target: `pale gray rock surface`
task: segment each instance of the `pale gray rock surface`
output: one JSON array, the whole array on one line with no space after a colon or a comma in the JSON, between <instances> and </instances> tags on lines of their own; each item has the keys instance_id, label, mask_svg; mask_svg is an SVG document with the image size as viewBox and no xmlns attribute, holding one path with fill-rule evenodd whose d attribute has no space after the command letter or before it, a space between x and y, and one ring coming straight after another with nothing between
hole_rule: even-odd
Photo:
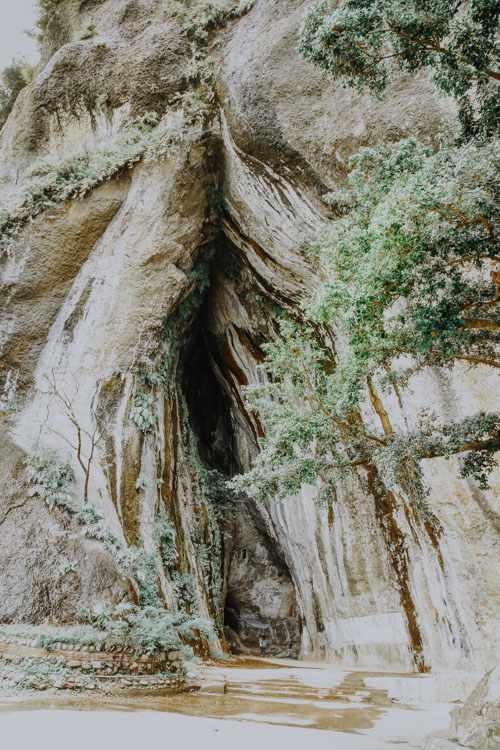
<instances>
[{"instance_id":1,"label":"pale gray rock surface","mask_svg":"<svg viewBox=\"0 0 500 750\"><path fill-rule=\"evenodd\" d=\"M496 667L483 677L462 705L451 712L451 722L448 730L430 735L424 741L423 750L447 750L458 747L470 748L476 750L498 750L500 746L500 667Z\"/></svg>"},{"instance_id":2,"label":"pale gray rock surface","mask_svg":"<svg viewBox=\"0 0 500 750\"><path fill-rule=\"evenodd\" d=\"M484 750L497 750L500 746L500 667L497 667L486 674L462 706L453 711L450 730L450 738L461 745L468 746Z\"/></svg>"},{"instance_id":3,"label":"pale gray rock surface","mask_svg":"<svg viewBox=\"0 0 500 750\"><path fill-rule=\"evenodd\" d=\"M432 490L429 502L441 525L439 533L421 522L403 495L383 504L362 472L338 487L336 501L319 508L314 487L283 503L245 501L220 511L225 534L219 550L210 504L204 499L193 444L209 466L230 473L247 468L256 452L259 425L245 409L242 387L257 380L263 345L274 333L274 303L294 311L322 273L306 253L328 212L320 196L345 182L348 158L361 146L413 135L431 143L442 120L454 116L449 101L436 99L426 76L398 79L386 101L377 104L329 82L297 56L296 46L306 0L258 0L251 10L210 35L209 51L214 59L217 115L210 128L166 158L139 163L80 199L51 207L26 226L10 255L1 259L0 396L3 404L16 395L22 409L2 417L2 493L0 497L0 620L68 620L91 600L119 601L137 595L109 553L71 528L62 510L51 514L38 497L29 497L24 461L41 445L70 455L77 478L75 501L82 502L83 476L65 441L74 439L74 425L47 395L46 374L54 373L58 389L72 395L77 420L90 431L94 427L92 408L98 404L107 424L106 438L98 445L88 491L117 538L154 556L161 592L170 607L179 596L180 578L162 562L154 529L161 506L175 529L178 575L196 598L201 615L221 620L224 595L228 594L229 624L242 648L252 647L259 632L266 632L279 653L326 659L347 666L395 669L480 669L499 662L500 620L498 469L488 493L459 478L455 459L427 461L426 471ZM63 0L48 30L40 72L20 96L0 136L0 193L7 206L19 199L23 171L40 155L58 156L85 145L113 144L142 114L160 112L188 87L192 41L161 0L77 4ZM424 373L415 379L401 407L387 396L385 406L395 424L410 427L422 405L433 409L446 420L498 405L497 377L482 365L471 371L457 366L452 371ZM167 388L151 385L156 441L143 436L131 418L135 394L145 389L139 375L146 359L157 363L165 326L176 324L178 347L167 364ZM199 259L210 257L209 287L199 311L188 309ZM58 528L56 554L77 562L76 571L58 579L52 553L53 524ZM222 192L225 209L220 224L213 204ZM377 427L378 416L368 405L362 417ZM96 26L91 38L79 38L90 19ZM174 311L187 309L181 322Z\"/></svg>"}]
</instances>

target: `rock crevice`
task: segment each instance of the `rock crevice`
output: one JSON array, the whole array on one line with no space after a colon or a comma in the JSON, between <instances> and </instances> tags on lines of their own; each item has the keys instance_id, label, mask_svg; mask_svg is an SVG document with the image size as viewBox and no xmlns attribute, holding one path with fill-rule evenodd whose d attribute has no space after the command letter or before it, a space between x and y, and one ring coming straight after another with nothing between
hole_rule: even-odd
<instances>
[{"instance_id":1,"label":"rock crevice","mask_svg":"<svg viewBox=\"0 0 500 750\"><path fill-rule=\"evenodd\" d=\"M452 114L445 101L434 102L427 78L397 79L391 99L368 107L364 98L327 82L296 55L296 42L306 0L259 0L247 14L208 34L202 57L192 57L192 35L155 0L135 0L124 7L116 0L95 7L95 37L78 41L79 20L71 2L63 0L45 41L45 67L22 93L0 136L4 167L0 187L9 207L20 197L17 176L39 156L73 150L78 142L105 144L128 132L137 118L175 106L176 96L200 94L191 69L193 58L201 68L212 54L210 115L196 137L176 139L176 149L139 159L82 198L50 205L24 227L0 261L2 308L0 322L0 395L5 438L0 446L1 474L0 621L72 621L80 608L97 601L137 600L140 590L108 547L84 536L66 509L50 510L28 484L25 463L37 450L52 449L75 471L74 502L81 504L87 491L121 550L133 548L145 557L164 603L212 621L217 632L210 645L218 653L223 635L240 651L254 648L261 633L267 635L271 654L323 659L345 665L400 670L479 668L499 658L500 598L495 490L484 493L458 477L453 458L423 461L439 533L419 522L403 496L379 495L374 477L362 471L339 484L327 505L319 505L317 486L306 486L282 503L232 496L223 480L249 468L264 428L245 404L244 386L259 382L264 344L276 335L276 306L297 318L302 300L315 289L322 271L307 252L329 211L321 199L324 191L345 184L348 159L360 146L415 135L432 144L441 119ZM483 365L471 370L457 365L451 372L422 372L410 395L380 395L371 404L387 424L409 425L416 411L429 405L445 418L454 410L480 409L496 393L494 375ZM101 435L87 478L82 474L72 444L79 425L87 460L96 426ZM64 576L55 575L62 557L74 563Z\"/></svg>"}]
</instances>

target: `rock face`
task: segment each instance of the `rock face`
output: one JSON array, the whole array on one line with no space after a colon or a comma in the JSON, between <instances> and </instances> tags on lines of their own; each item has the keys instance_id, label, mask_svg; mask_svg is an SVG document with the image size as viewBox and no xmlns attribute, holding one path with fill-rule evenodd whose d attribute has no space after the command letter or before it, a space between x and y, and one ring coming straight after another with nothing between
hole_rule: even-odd
<instances>
[{"instance_id":1,"label":"rock face","mask_svg":"<svg viewBox=\"0 0 500 750\"><path fill-rule=\"evenodd\" d=\"M85 537L72 515L60 508L50 511L28 484L25 461L50 447L72 465L76 476L72 502L81 505L85 494L99 509L114 540L149 557L167 606L184 606L221 626L226 605L226 634L240 650L255 647L259 634L267 634L271 653L332 660L345 665L404 670L450 668L479 669L498 660L500 637L498 471L488 493L459 478L453 459L427 461L431 508L441 523L439 531L422 524L403 496L383 503L363 472L338 486L335 501L320 507L310 486L283 503L228 497L215 472L227 475L249 468L262 426L246 411L242 387L258 380L263 344L274 335L275 304L293 312L321 274L306 252L327 213L320 196L345 181L348 157L363 145L415 135L431 143L443 117L454 116L444 100L436 101L426 77L399 79L386 101L376 105L327 81L298 57L296 46L305 0L258 0L251 9L233 9L219 29L205 30L198 16L185 20L176 4L149 0L82 2L60 0L45 34L43 61L36 79L22 92L0 136L3 169L0 192L11 213L23 198L26 171L40 155L63 160L84 145L90 155L110 148L118 162L127 137L150 138L143 122L154 113L169 125L169 148L150 149L122 163L102 185L77 191L83 198L54 199L21 227L1 261L0 388L3 427L0 511L0 621L71 620L83 605L137 598L137 587L107 546ZM420 374L400 406L388 398L385 407L396 424L407 427L423 405L450 419L467 415L499 398L494 376L482 365L470 371L457 365L453 371ZM79 436L86 464L94 436L99 435L87 473L77 461ZM165 517L173 532L168 546L158 524ZM59 557L75 563L61 575ZM376 412L364 416L376 425Z\"/></svg>"},{"instance_id":2,"label":"rock face","mask_svg":"<svg viewBox=\"0 0 500 750\"><path fill-rule=\"evenodd\" d=\"M245 647L257 647L259 634L267 635L269 656L298 658L300 652L301 638L300 618L295 590L288 567L283 563L281 554L276 552L276 544L269 535L264 524L253 508L247 506L244 512L240 513L233 528L231 550L228 556L227 591L225 602L225 634L235 653L245 653Z\"/></svg>"},{"instance_id":3,"label":"rock face","mask_svg":"<svg viewBox=\"0 0 500 750\"><path fill-rule=\"evenodd\" d=\"M485 675L465 701L463 705L451 711L451 724L448 731L429 735L424 742L423 750L451 750L458 746L476 750L498 750L500 746L500 667L496 667Z\"/></svg>"},{"instance_id":4,"label":"rock face","mask_svg":"<svg viewBox=\"0 0 500 750\"><path fill-rule=\"evenodd\" d=\"M455 709L452 713L452 718L450 736L452 740L466 746L488 750L500 747L500 667L496 667L483 678L462 707Z\"/></svg>"}]
</instances>

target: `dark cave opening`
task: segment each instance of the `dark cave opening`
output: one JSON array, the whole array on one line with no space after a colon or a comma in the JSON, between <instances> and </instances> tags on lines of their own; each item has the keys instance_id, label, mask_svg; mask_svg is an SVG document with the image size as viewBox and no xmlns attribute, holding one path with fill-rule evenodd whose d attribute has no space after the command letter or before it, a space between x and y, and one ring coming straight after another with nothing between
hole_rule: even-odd
<instances>
[{"instance_id":1,"label":"dark cave opening","mask_svg":"<svg viewBox=\"0 0 500 750\"><path fill-rule=\"evenodd\" d=\"M237 504L229 505L222 520L224 532L222 570L225 594L224 611L224 635L235 653L256 653L259 637L265 635L269 642L268 654L276 656L298 657L300 651L301 621L296 600L295 588L288 568L279 547L266 528L255 502L250 498L239 498ZM234 411L240 404L232 401L230 385L223 379L225 341L214 335L212 324L218 313L218 295L215 291L234 281L235 258L227 259L227 248L223 246L216 250L211 267L211 283L186 339L181 359L182 368L181 387L187 406L191 428L196 436L199 455L206 467L229 478L242 469Z\"/></svg>"},{"instance_id":2,"label":"dark cave opening","mask_svg":"<svg viewBox=\"0 0 500 750\"><path fill-rule=\"evenodd\" d=\"M215 469L228 476L234 474L236 470L235 459L234 432L232 426L230 401L213 370L213 360L208 343L208 335L202 324L208 314L205 301L199 313L184 361L182 384L182 389L187 404L191 426L197 438L200 457L209 468Z\"/></svg>"}]
</instances>

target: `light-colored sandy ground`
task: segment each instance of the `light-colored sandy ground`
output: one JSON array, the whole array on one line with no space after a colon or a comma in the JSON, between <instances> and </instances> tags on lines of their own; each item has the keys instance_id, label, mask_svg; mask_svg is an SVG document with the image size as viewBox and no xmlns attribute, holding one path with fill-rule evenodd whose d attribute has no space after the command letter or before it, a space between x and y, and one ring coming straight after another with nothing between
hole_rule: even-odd
<instances>
[{"instance_id":1,"label":"light-colored sandy ground","mask_svg":"<svg viewBox=\"0 0 500 750\"><path fill-rule=\"evenodd\" d=\"M0 750L96 750L118 748L122 750L192 750L227 750L282 750L388 750L392 748L419 748L426 734L446 728L453 699L462 699L476 678L457 674L437 675L397 675L339 669L331 666L272 661L260 662L254 660L235 666L201 667L202 692L194 694L102 698L76 695L60 695L0 698Z\"/></svg>"},{"instance_id":2,"label":"light-colored sandy ground","mask_svg":"<svg viewBox=\"0 0 500 750\"><path fill-rule=\"evenodd\" d=\"M213 720L167 713L145 712L128 713L104 711L57 711L41 710L8 713L1 716L0 721L2 748L16 750L97 750L116 748L123 750L164 750L170 748L185 750L263 750L270 748L277 750L385 750L390 747L408 748L416 745L383 742L372 736L361 736L353 734L235 721ZM403 722L400 732L407 731Z\"/></svg>"}]
</instances>

